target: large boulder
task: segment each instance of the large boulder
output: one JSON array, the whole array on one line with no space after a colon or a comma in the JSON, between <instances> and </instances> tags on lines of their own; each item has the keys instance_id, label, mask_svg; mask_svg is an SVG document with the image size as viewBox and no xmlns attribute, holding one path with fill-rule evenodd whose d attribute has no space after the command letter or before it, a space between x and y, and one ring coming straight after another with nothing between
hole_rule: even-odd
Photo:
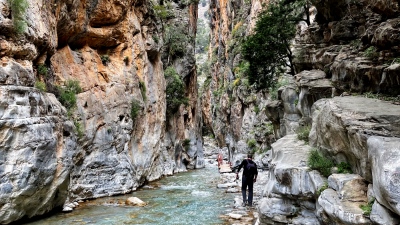
<instances>
[{"instance_id":1,"label":"large boulder","mask_svg":"<svg viewBox=\"0 0 400 225\"><path fill-rule=\"evenodd\" d=\"M296 135L292 134L283 137L272 145L272 151L269 162L270 167L268 180L264 190L264 197L261 201L259 209L260 217L260 222L263 224L288 223L299 224L319 224L313 212L316 206L314 200L317 193L320 188L325 185L326 181L317 171L311 171L307 165L307 159L311 148L302 141L297 140Z\"/></svg>"},{"instance_id":2,"label":"large boulder","mask_svg":"<svg viewBox=\"0 0 400 225\"><path fill-rule=\"evenodd\" d=\"M68 196L68 186L70 182L70 175L74 162L74 157L77 152L77 139L74 133L74 126L72 122L67 120L65 108L60 104L53 94L43 93L34 88L15 86L0 86L0 193L0 224L6 224L25 217L31 217L49 212L55 207L62 207Z\"/></svg>"},{"instance_id":3,"label":"large boulder","mask_svg":"<svg viewBox=\"0 0 400 225\"><path fill-rule=\"evenodd\" d=\"M352 167L353 172L359 174L368 181L372 182L371 165L367 157L368 153L367 139L371 136L391 136L400 137L400 129L399 118L400 106L391 104L391 103L375 99L371 99L362 97L349 96L347 97L337 97L330 99L322 99L316 102L313 107L313 125L310 134L310 144L327 152L334 157L337 162L348 162Z\"/></svg>"},{"instance_id":4,"label":"large boulder","mask_svg":"<svg viewBox=\"0 0 400 225\"><path fill-rule=\"evenodd\" d=\"M368 158L371 164L373 183L373 188L376 199L379 203L398 215L400 215L400 153L399 149L400 143L400 138L388 137L382 137L374 136L369 138L367 142L368 146Z\"/></svg>"}]
</instances>

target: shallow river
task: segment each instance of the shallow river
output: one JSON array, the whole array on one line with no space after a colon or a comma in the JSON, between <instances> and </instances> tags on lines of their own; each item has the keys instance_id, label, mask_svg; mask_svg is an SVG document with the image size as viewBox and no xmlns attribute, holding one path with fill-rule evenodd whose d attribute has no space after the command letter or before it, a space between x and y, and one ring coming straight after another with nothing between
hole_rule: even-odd
<instances>
[{"instance_id":1,"label":"shallow river","mask_svg":"<svg viewBox=\"0 0 400 225\"><path fill-rule=\"evenodd\" d=\"M134 224L153 225L158 224L166 225L171 224L178 225L209 225L224 224L224 221L218 217L226 212L233 206L233 194L225 193L225 190L216 188L219 178L219 174L217 168L206 168L183 173L176 174L151 183L136 191L130 194L112 197L102 198L83 203L71 213L62 213L56 214L47 218L24 224L35 225L69 225L92 224L117 225ZM122 206L118 204L125 201L130 196L137 197L149 204L145 207L129 206Z\"/></svg>"}]
</instances>

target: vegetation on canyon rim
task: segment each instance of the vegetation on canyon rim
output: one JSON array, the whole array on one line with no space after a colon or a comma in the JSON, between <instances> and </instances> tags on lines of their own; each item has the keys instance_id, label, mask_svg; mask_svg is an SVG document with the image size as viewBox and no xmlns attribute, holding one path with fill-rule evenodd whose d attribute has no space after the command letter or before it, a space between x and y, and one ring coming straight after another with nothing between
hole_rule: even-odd
<instances>
[{"instance_id":1,"label":"vegetation on canyon rim","mask_svg":"<svg viewBox=\"0 0 400 225\"><path fill-rule=\"evenodd\" d=\"M255 84L256 88L260 90L274 86L276 83L276 77L283 73L283 68L286 66L290 68L290 73L294 76L296 71L293 63L294 55L290 47L293 38L296 32L296 24L300 21L304 21L303 16L304 14L308 15L308 1L300 0L284 0L270 2L266 10L260 14L255 26L254 33L246 38L242 45L242 55L249 63L248 77L251 85ZM306 20L309 25L309 15Z\"/></svg>"},{"instance_id":2,"label":"vegetation on canyon rim","mask_svg":"<svg viewBox=\"0 0 400 225\"><path fill-rule=\"evenodd\" d=\"M26 29L27 25L25 17L26 11L29 5L28 1L26 0L8 0L9 5L10 3L12 18L14 29L18 35L19 34L23 33Z\"/></svg>"}]
</instances>

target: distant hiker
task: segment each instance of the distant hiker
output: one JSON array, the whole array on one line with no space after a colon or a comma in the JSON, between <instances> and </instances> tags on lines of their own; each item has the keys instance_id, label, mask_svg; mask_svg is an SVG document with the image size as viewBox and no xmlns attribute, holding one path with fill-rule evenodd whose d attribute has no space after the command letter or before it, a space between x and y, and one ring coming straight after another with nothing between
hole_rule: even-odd
<instances>
[{"instance_id":1,"label":"distant hiker","mask_svg":"<svg viewBox=\"0 0 400 225\"><path fill-rule=\"evenodd\" d=\"M223 157L221 153L219 153L217 157L218 167L219 170L220 168L223 163Z\"/></svg>"},{"instance_id":2,"label":"distant hiker","mask_svg":"<svg viewBox=\"0 0 400 225\"><path fill-rule=\"evenodd\" d=\"M256 182L257 176L258 174L256 162L252 161L252 155L248 154L246 159L243 160L239 166L237 172L236 171L237 178L238 180L238 173L240 172L241 168L243 168L242 181L242 188L241 186L243 201L243 206L252 206L253 200L253 183ZM248 186L248 198L246 202L246 190Z\"/></svg>"}]
</instances>

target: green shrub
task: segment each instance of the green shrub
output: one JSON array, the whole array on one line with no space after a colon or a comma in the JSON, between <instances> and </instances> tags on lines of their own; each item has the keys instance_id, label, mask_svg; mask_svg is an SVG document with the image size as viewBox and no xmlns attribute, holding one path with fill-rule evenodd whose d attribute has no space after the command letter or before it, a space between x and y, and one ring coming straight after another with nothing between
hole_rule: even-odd
<instances>
[{"instance_id":1,"label":"green shrub","mask_svg":"<svg viewBox=\"0 0 400 225\"><path fill-rule=\"evenodd\" d=\"M297 132L297 138L300 140L302 140L306 142L307 144L309 140L309 135L311 128L310 126L303 126L299 128Z\"/></svg>"},{"instance_id":2,"label":"green shrub","mask_svg":"<svg viewBox=\"0 0 400 225\"><path fill-rule=\"evenodd\" d=\"M308 165L311 169L320 171L323 176L328 177L330 174L331 176L331 169L334 165L334 163L329 159L325 157L321 154L315 149L313 149L312 151L311 149L308 159Z\"/></svg>"},{"instance_id":3,"label":"green shrub","mask_svg":"<svg viewBox=\"0 0 400 225\"><path fill-rule=\"evenodd\" d=\"M108 64L110 61L110 57L107 55L101 55L100 57L103 65L106 65L104 66L108 65Z\"/></svg>"},{"instance_id":4,"label":"green shrub","mask_svg":"<svg viewBox=\"0 0 400 225\"><path fill-rule=\"evenodd\" d=\"M188 150L190 146L190 139L185 139L184 141L183 139L183 144L182 144L185 149Z\"/></svg>"},{"instance_id":5,"label":"green shrub","mask_svg":"<svg viewBox=\"0 0 400 225\"><path fill-rule=\"evenodd\" d=\"M251 149L255 148L257 143L255 139L249 139L247 142L248 147Z\"/></svg>"},{"instance_id":6,"label":"green shrub","mask_svg":"<svg viewBox=\"0 0 400 225\"><path fill-rule=\"evenodd\" d=\"M40 81L36 81L35 84L35 89L36 87L39 91L43 92L46 92L46 85L45 83Z\"/></svg>"},{"instance_id":7,"label":"green shrub","mask_svg":"<svg viewBox=\"0 0 400 225\"><path fill-rule=\"evenodd\" d=\"M139 102L133 99L131 103L131 118L135 123L137 116L138 116L140 111L141 111L141 107Z\"/></svg>"},{"instance_id":8,"label":"green shrub","mask_svg":"<svg viewBox=\"0 0 400 225\"><path fill-rule=\"evenodd\" d=\"M165 37L165 47L166 45L168 55L172 56L173 57L177 57L182 56L186 52L186 48L189 41L189 37L186 33L188 32L185 32L185 28L181 26L177 26L179 27L168 27L166 28Z\"/></svg>"},{"instance_id":9,"label":"green shrub","mask_svg":"<svg viewBox=\"0 0 400 225\"><path fill-rule=\"evenodd\" d=\"M167 113L168 114L170 114L176 111L182 104L187 105L188 103L188 99L185 95L185 86L182 80L182 79L173 67L168 67L165 71L164 73L167 85L166 90Z\"/></svg>"},{"instance_id":10,"label":"green shrub","mask_svg":"<svg viewBox=\"0 0 400 225\"><path fill-rule=\"evenodd\" d=\"M84 135L84 130L82 125L79 121L75 120L74 119L75 131L77 133L78 139L82 139Z\"/></svg>"},{"instance_id":11,"label":"green shrub","mask_svg":"<svg viewBox=\"0 0 400 225\"><path fill-rule=\"evenodd\" d=\"M26 29L27 27L27 23L25 17L26 11L29 5L28 1L26 0L8 0L9 3L11 8L12 16L12 20L15 32L18 34L19 34L23 33Z\"/></svg>"},{"instance_id":12,"label":"green shrub","mask_svg":"<svg viewBox=\"0 0 400 225\"><path fill-rule=\"evenodd\" d=\"M76 95L82 92L82 90L80 86L79 81L73 80L67 80L65 83L64 87L59 87L59 101L69 110L73 109L76 105L76 99L77 101Z\"/></svg>"},{"instance_id":13,"label":"green shrub","mask_svg":"<svg viewBox=\"0 0 400 225\"><path fill-rule=\"evenodd\" d=\"M379 55L376 48L377 47L371 46L365 50L363 54L363 56L368 58L373 59L377 58Z\"/></svg>"},{"instance_id":14,"label":"green shrub","mask_svg":"<svg viewBox=\"0 0 400 225\"><path fill-rule=\"evenodd\" d=\"M278 92L279 88L285 86L289 84L289 81L286 79L281 77L281 78L278 79L278 82L274 83L276 82L271 81L269 89L269 93L272 100L277 100L278 98Z\"/></svg>"},{"instance_id":15,"label":"green shrub","mask_svg":"<svg viewBox=\"0 0 400 225\"><path fill-rule=\"evenodd\" d=\"M147 89L144 81L139 81L139 86L144 103L145 102L147 101L147 94L146 96Z\"/></svg>"},{"instance_id":16,"label":"green shrub","mask_svg":"<svg viewBox=\"0 0 400 225\"><path fill-rule=\"evenodd\" d=\"M322 192L328 188L328 184L327 183L323 183L325 184L318 189L316 194L318 195L316 196L320 196Z\"/></svg>"},{"instance_id":17,"label":"green shrub","mask_svg":"<svg viewBox=\"0 0 400 225\"><path fill-rule=\"evenodd\" d=\"M48 71L47 67L43 64L39 64L37 70L39 75L42 75L47 76Z\"/></svg>"},{"instance_id":18,"label":"green shrub","mask_svg":"<svg viewBox=\"0 0 400 225\"><path fill-rule=\"evenodd\" d=\"M170 9L169 5L154 5L153 8L155 15L162 20L168 19L169 17L173 17L174 15L173 11Z\"/></svg>"},{"instance_id":19,"label":"green shrub","mask_svg":"<svg viewBox=\"0 0 400 225\"><path fill-rule=\"evenodd\" d=\"M260 110L258 106L256 106L258 105L254 106L254 111L257 115L260 111Z\"/></svg>"},{"instance_id":20,"label":"green shrub","mask_svg":"<svg viewBox=\"0 0 400 225\"><path fill-rule=\"evenodd\" d=\"M152 36L152 37L155 43L158 44L159 42L159 38L155 35Z\"/></svg>"},{"instance_id":21,"label":"green shrub","mask_svg":"<svg viewBox=\"0 0 400 225\"><path fill-rule=\"evenodd\" d=\"M363 213L364 215L369 216L371 213L373 204L374 204L375 199L373 199L366 204L368 205L360 205L360 207L363 211Z\"/></svg>"},{"instance_id":22,"label":"green shrub","mask_svg":"<svg viewBox=\"0 0 400 225\"><path fill-rule=\"evenodd\" d=\"M350 164L349 164L345 162L342 162L337 165L338 171L338 173L345 174L350 173L351 175L352 171Z\"/></svg>"}]
</instances>

